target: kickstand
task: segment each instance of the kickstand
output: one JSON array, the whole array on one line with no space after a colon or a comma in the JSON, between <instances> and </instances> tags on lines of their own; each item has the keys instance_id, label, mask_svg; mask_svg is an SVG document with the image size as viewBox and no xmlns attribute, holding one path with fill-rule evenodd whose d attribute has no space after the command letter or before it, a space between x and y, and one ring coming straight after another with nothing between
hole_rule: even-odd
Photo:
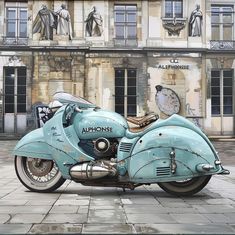
<instances>
[{"instance_id":1,"label":"kickstand","mask_svg":"<svg viewBox=\"0 0 235 235\"><path fill-rule=\"evenodd\" d=\"M122 188L123 192L126 192L126 189L124 188Z\"/></svg>"}]
</instances>

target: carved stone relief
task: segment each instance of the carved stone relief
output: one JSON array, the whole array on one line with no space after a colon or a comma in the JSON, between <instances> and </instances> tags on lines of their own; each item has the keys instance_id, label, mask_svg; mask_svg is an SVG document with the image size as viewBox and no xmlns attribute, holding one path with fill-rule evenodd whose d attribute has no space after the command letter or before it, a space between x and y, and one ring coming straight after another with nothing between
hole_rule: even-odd
<instances>
[{"instance_id":1,"label":"carved stone relief","mask_svg":"<svg viewBox=\"0 0 235 235\"><path fill-rule=\"evenodd\" d=\"M168 32L168 35L171 36L179 36L180 33L183 28L185 28L186 24L186 19L182 18L162 18L163 26Z\"/></svg>"}]
</instances>

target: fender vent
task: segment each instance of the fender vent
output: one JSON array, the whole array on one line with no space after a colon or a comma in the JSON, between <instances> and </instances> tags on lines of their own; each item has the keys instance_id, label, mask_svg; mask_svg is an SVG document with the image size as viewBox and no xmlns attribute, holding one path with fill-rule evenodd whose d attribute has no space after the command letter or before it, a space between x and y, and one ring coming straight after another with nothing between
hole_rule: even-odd
<instances>
[{"instance_id":1,"label":"fender vent","mask_svg":"<svg viewBox=\"0 0 235 235\"><path fill-rule=\"evenodd\" d=\"M130 151L132 147L132 143L129 143L121 142L119 149L119 151L126 152L130 152Z\"/></svg>"},{"instance_id":2,"label":"fender vent","mask_svg":"<svg viewBox=\"0 0 235 235\"><path fill-rule=\"evenodd\" d=\"M157 167L156 170L156 176L166 176L171 175L171 168L169 167Z\"/></svg>"}]
</instances>

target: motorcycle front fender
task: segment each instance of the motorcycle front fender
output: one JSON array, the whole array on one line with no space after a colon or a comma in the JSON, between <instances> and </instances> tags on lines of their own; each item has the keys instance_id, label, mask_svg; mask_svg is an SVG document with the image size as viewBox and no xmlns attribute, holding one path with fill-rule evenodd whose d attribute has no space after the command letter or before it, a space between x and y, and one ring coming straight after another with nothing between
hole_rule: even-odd
<instances>
[{"instance_id":1,"label":"motorcycle front fender","mask_svg":"<svg viewBox=\"0 0 235 235\"><path fill-rule=\"evenodd\" d=\"M43 133L43 129L41 128L34 130L29 133L22 138L17 144L14 149L13 152L14 155L27 157L38 158L44 159L51 160L53 159L51 153L50 153L48 144L45 142L45 138Z\"/></svg>"},{"instance_id":2,"label":"motorcycle front fender","mask_svg":"<svg viewBox=\"0 0 235 235\"><path fill-rule=\"evenodd\" d=\"M206 140L198 133L191 129L179 126L163 126L150 131L143 135L136 143L130 158L128 170L131 180L135 182L144 182L148 183L155 182L166 182L184 180L193 177L205 175L210 175L222 173L224 170L220 164L219 158L208 139Z\"/></svg>"}]
</instances>

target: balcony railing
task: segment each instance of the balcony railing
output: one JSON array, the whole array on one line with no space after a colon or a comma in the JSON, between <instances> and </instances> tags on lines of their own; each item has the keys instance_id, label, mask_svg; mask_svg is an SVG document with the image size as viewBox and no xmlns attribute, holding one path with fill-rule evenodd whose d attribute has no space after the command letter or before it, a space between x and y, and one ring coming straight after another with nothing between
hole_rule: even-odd
<instances>
[{"instance_id":1,"label":"balcony railing","mask_svg":"<svg viewBox=\"0 0 235 235\"><path fill-rule=\"evenodd\" d=\"M210 49L213 50L235 50L235 41L227 40L211 40L210 43Z\"/></svg>"},{"instance_id":2,"label":"balcony railing","mask_svg":"<svg viewBox=\"0 0 235 235\"><path fill-rule=\"evenodd\" d=\"M3 45L14 45L27 46L28 44L28 38L12 37L3 37Z\"/></svg>"},{"instance_id":3,"label":"balcony railing","mask_svg":"<svg viewBox=\"0 0 235 235\"><path fill-rule=\"evenodd\" d=\"M137 38L114 38L114 44L115 46L126 47L136 47L137 45Z\"/></svg>"}]
</instances>

